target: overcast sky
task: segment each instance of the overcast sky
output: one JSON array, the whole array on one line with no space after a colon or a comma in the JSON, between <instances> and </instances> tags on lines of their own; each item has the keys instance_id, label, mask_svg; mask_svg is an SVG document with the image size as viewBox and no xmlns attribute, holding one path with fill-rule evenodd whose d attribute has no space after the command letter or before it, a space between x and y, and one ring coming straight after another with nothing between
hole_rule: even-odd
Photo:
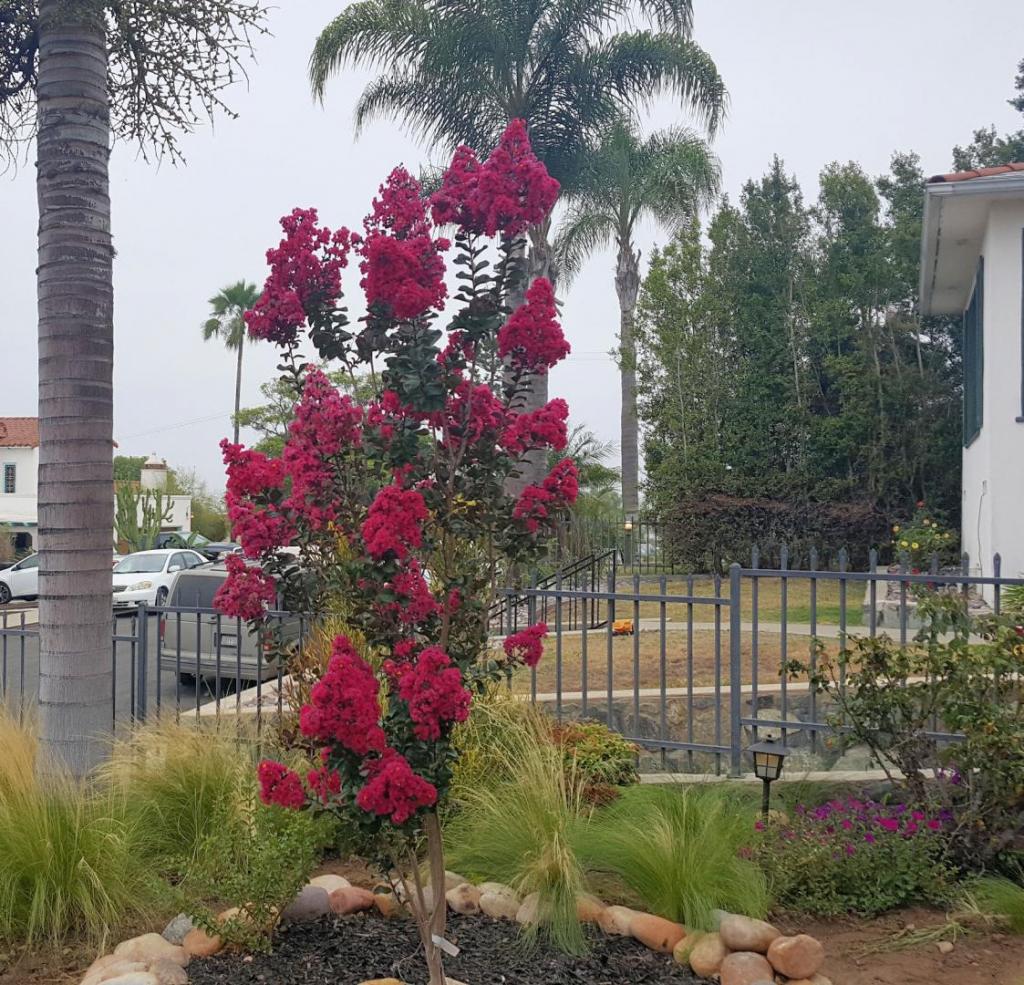
<instances>
[{"instance_id":1,"label":"overcast sky","mask_svg":"<svg viewBox=\"0 0 1024 985\"><path fill-rule=\"evenodd\" d=\"M429 155L386 122L373 125L357 142L353 137L352 104L368 76L346 73L331 83L324 109L312 103L306 80L306 61L317 33L344 4L338 0L279 0L269 24L274 36L261 39L248 90L240 86L228 100L240 115L182 140L188 166L158 168L141 161L131 147L115 147L111 171L115 246L115 436L123 454L157 453L176 466L195 467L218 491L223 485L217 442L230 431L234 360L218 343L203 343L199 332L209 295L242 277L263 283L265 249L279 238L277 219L294 206L317 206L325 224L358 226L382 177L399 161L415 170ZM731 95L730 113L715 147L723 162L725 189L734 199L746 178L761 175L777 152L813 199L818 172L832 160L857 160L872 176L884 171L893 150L917 150L927 174L948 170L952 145L967 142L973 129L994 122L1001 131L1020 128L1023 120L1006 103L1024 47L1024 4L997 0L860 0L695 0L696 38L715 59ZM0 283L2 290L0 416L36 414L35 171L31 163L13 177L0 177ZM607 352L614 345L617 317L610 255L598 255L567 294L563 323L575 353L553 373L551 392L568 398L573 416L607 439L617 438L619 405L616 369ZM254 344L246 353L243 404L258 401L258 385L275 375L272 348ZM651 128L686 121L672 105L662 103L649 114ZM664 237L651 227L640 234L643 253Z\"/></svg>"}]
</instances>

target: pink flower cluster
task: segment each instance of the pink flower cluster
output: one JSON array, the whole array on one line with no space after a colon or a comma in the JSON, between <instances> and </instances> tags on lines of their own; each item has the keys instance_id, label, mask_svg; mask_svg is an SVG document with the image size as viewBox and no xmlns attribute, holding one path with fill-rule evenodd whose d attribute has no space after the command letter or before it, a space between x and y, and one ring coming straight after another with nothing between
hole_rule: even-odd
<instances>
[{"instance_id":1,"label":"pink flower cluster","mask_svg":"<svg viewBox=\"0 0 1024 985\"><path fill-rule=\"evenodd\" d=\"M282 455L283 464L291 480L291 494L283 505L300 513L314 529L320 529L335 518L334 495L334 473L330 460L345 448L361 444L362 410L347 395L343 397L323 372L311 368L307 373L302 396L296 407Z\"/></svg>"},{"instance_id":2,"label":"pink flower cluster","mask_svg":"<svg viewBox=\"0 0 1024 985\"><path fill-rule=\"evenodd\" d=\"M542 222L554 206L559 190L559 183L549 175L532 150L524 120L516 119L511 121L488 159L481 164L472 148L460 146L443 178L441 187L430 199L433 221L438 224L454 224L468 232L492 237L500 233L509 236L519 235L529 226Z\"/></svg>"},{"instance_id":3,"label":"pink flower cluster","mask_svg":"<svg viewBox=\"0 0 1024 985\"><path fill-rule=\"evenodd\" d=\"M527 291L525 303L514 310L508 321L498 332L498 353L503 358L508 358L513 367L525 373L544 374L570 353L571 347L565 338L558 320L552 284L545 278L537 278Z\"/></svg>"},{"instance_id":4,"label":"pink flower cluster","mask_svg":"<svg viewBox=\"0 0 1024 985\"><path fill-rule=\"evenodd\" d=\"M551 470L540 486L528 485L521 494L513 511L513 517L522 521L529 533L536 533L540 528L541 524L550 518L552 510L558 510L571 505L577 500L579 489L577 468L571 459L563 459Z\"/></svg>"},{"instance_id":5,"label":"pink flower cluster","mask_svg":"<svg viewBox=\"0 0 1024 985\"><path fill-rule=\"evenodd\" d=\"M389 586L397 600L385 607L396 614L400 622L405 625L413 625L424 622L432 616L440 612L440 607L420 569L419 563L411 559L404 568L392 578Z\"/></svg>"},{"instance_id":6,"label":"pink flower cluster","mask_svg":"<svg viewBox=\"0 0 1024 985\"><path fill-rule=\"evenodd\" d=\"M442 442L446 447L477 443L486 435L496 436L501 430L506 418L505 407L487 384L474 384L463 380L448 396L444 412L432 416L430 423L434 426L442 429Z\"/></svg>"},{"instance_id":7,"label":"pink flower cluster","mask_svg":"<svg viewBox=\"0 0 1024 985\"><path fill-rule=\"evenodd\" d=\"M441 254L451 246L447 239L432 238L418 182L402 167L394 170L379 190L379 197L373 201L373 212L365 221L366 235L361 247L361 283L369 309L379 308L385 316L403 320L419 317L432 308L441 309L447 292L444 280L445 267Z\"/></svg>"},{"instance_id":8,"label":"pink flower cluster","mask_svg":"<svg viewBox=\"0 0 1024 985\"><path fill-rule=\"evenodd\" d=\"M506 637L503 643L503 648L508 658L513 661L520 662L531 668L538 664L543 654L543 641L548 632L548 627L546 623L538 623Z\"/></svg>"},{"instance_id":9,"label":"pink flower cluster","mask_svg":"<svg viewBox=\"0 0 1024 985\"><path fill-rule=\"evenodd\" d=\"M308 772L307 783L311 796L318 800L321 804L326 805L341 792L341 777L337 771L324 766Z\"/></svg>"},{"instance_id":10,"label":"pink flower cluster","mask_svg":"<svg viewBox=\"0 0 1024 985\"><path fill-rule=\"evenodd\" d=\"M334 642L332 655L324 676L311 689L310 702L300 711L300 728L303 734L325 745L336 743L358 756L383 752L387 743L380 721L379 683L370 665L360 657L347 637L339 635Z\"/></svg>"},{"instance_id":11,"label":"pink flower cluster","mask_svg":"<svg viewBox=\"0 0 1024 985\"><path fill-rule=\"evenodd\" d=\"M391 556L400 560L408 556L410 548L419 548L422 543L422 526L428 515L427 508L421 494L415 490L406 490L393 484L384 487L379 491L369 508L361 529L362 536L367 550L372 557L379 560Z\"/></svg>"},{"instance_id":12,"label":"pink flower cluster","mask_svg":"<svg viewBox=\"0 0 1024 985\"><path fill-rule=\"evenodd\" d=\"M265 804L279 806L294 810L301 808L306 803L306 794L299 775L279 762L264 759L259 765L257 773L260 786L260 799Z\"/></svg>"},{"instance_id":13,"label":"pink flower cluster","mask_svg":"<svg viewBox=\"0 0 1024 985\"><path fill-rule=\"evenodd\" d=\"M227 467L227 483L225 500L233 534L238 540L247 556L256 558L264 551L289 544L294 532L289 519L268 505L259 505L253 498L280 490L284 480L284 468L282 460L269 458L261 453L245 449L224 439L221 443L224 461Z\"/></svg>"},{"instance_id":14,"label":"pink flower cluster","mask_svg":"<svg viewBox=\"0 0 1024 985\"><path fill-rule=\"evenodd\" d=\"M285 234L278 247L267 251L266 257L271 270L261 295L252 309L244 314L250 335L254 338L270 340L280 345L293 345L311 307L333 304L341 292L341 271L347 264L349 249L360 240L344 228L332 233L328 228L318 226L318 215L315 209L297 209L280 220Z\"/></svg>"},{"instance_id":15,"label":"pink flower cluster","mask_svg":"<svg viewBox=\"0 0 1024 985\"><path fill-rule=\"evenodd\" d=\"M389 816L395 825L404 824L417 810L436 804L437 790L433 785L415 773L405 758L395 750L387 748L380 758L369 760L365 765L367 782L357 795L356 802L364 811L382 816Z\"/></svg>"},{"instance_id":16,"label":"pink flower cluster","mask_svg":"<svg viewBox=\"0 0 1024 985\"><path fill-rule=\"evenodd\" d=\"M267 574L259 567L247 565L241 556L229 553L225 559L228 576L216 591L213 601L214 608L228 616L245 620L253 620L261 618L269 607L275 604L277 597L277 586L273 577Z\"/></svg>"},{"instance_id":17,"label":"pink flower cluster","mask_svg":"<svg viewBox=\"0 0 1024 985\"><path fill-rule=\"evenodd\" d=\"M529 450L549 448L561 452L566 446L568 438L567 431L567 423L569 411L566 401L560 398L556 398L536 410L517 415L503 431L501 437L501 444L510 455L521 455Z\"/></svg>"},{"instance_id":18,"label":"pink flower cluster","mask_svg":"<svg viewBox=\"0 0 1024 985\"><path fill-rule=\"evenodd\" d=\"M440 739L443 723L465 721L468 716L472 695L463 685L461 671L452 664L450 657L438 646L423 649L414 663L405 665L398 676L398 692L408 707L415 735L423 741Z\"/></svg>"}]
</instances>

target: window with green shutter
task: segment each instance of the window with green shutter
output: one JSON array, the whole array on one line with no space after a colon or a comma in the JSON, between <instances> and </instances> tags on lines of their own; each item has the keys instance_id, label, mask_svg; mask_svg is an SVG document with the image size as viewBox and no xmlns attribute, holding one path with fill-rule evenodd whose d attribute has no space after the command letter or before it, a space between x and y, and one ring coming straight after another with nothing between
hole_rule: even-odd
<instances>
[{"instance_id":1,"label":"window with green shutter","mask_svg":"<svg viewBox=\"0 0 1024 985\"><path fill-rule=\"evenodd\" d=\"M972 296L963 317L963 360L964 382L963 421L964 429L963 442L965 447L971 443L981 430L983 419L983 335L984 257L979 262Z\"/></svg>"}]
</instances>

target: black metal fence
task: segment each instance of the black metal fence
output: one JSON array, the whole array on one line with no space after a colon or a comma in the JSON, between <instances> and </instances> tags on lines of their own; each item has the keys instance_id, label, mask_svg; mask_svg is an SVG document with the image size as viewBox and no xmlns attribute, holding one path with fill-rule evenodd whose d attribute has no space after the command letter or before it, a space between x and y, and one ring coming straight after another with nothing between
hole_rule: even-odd
<instances>
[{"instance_id":1,"label":"black metal fence","mask_svg":"<svg viewBox=\"0 0 1024 985\"><path fill-rule=\"evenodd\" d=\"M766 729L783 736L796 769L861 769L869 764L837 746L828 708L806 682L779 673L794 658L813 668L820 652L838 653L852 636L885 634L905 645L917 629L917 591L943 588L964 594L972 612L1000 611L1007 588L1024 585L1023 577L1003 577L998 554L986 566L991 576L975 574L966 558L957 566L915 571L907 564L850 571L842 554L836 569L790 568L784 550L778 567L762 567L756 552L748 566L733 565L726 576L623 573L614 554L586 561L529 587L504 589L492 612L491 630L495 647L504 635L540 620L549 623L544 658L537 667L514 677L512 688L562 721L578 718L601 720L639 746L644 769L674 772L739 773L743 766L743 750ZM143 607L113 619L111 641L111 727L154 716L250 715L258 729L267 716L282 716L288 707L288 670L270 655L303 649L316 620L287 612L271 612L266 629L255 637L245 624L202 607ZM23 715L38 694L38 632L28 608L0 608L0 698Z\"/></svg>"}]
</instances>

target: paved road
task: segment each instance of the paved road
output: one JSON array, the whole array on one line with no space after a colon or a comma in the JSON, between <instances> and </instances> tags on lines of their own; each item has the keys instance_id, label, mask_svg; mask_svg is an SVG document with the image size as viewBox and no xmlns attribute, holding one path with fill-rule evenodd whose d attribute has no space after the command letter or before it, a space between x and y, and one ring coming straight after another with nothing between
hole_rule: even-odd
<instances>
[{"instance_id":1,"label":"paved road","mask_svg":"<svg viewBox=\"0 0 1024 985\"><path fill-rule=\"evenodd\" d=\"M32 707L38 695L39 652L37 627L14 610L8 610L5 630L0 627L0 695L12 710ZM114 620L115 638L112 642L114 721L125 721L136 711L139 702L137 619L135 615L120 615ZM184 683L178 681L174 669L158 673L159 629L157 616L147 618L147 668L145 694L148 711L180 707L182 714L196 711L197 689L193 678L186 677ZM215 682L200 682L198 701L201 706L216 699ZM234 694L234 681L222 681L220 694L223 698ZM228 701L233 707L233 697Z\"/></svg>"}]
</instances>

